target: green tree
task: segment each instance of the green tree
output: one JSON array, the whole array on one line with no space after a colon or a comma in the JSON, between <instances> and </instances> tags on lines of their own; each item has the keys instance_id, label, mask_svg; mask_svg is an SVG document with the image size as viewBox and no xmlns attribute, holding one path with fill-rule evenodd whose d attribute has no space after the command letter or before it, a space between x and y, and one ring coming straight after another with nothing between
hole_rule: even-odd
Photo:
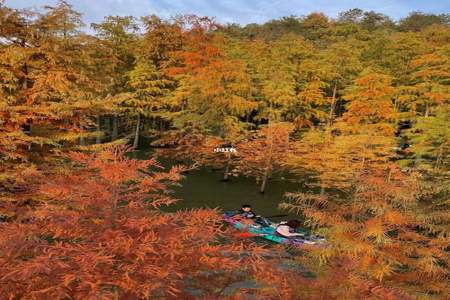
<instances>
[{"instance_id":1,"label":"green tree","mask_svg":"<svg viewBox=\"0 0 450 300\"><path fill-rule=\"evenodd\" d=\"M105 98L114 98L121 93L126 92L127 88L126 83L127 79L126 75L133 67L135 61L138 38L137 34L139 27L134 17L128 16L123 17L119 16L108 16L100 23L92 23L91 27L94 31L99 41L99 44L103 46L103 53L109 56L106 65L101 65L101 74L100 78L107 80L107 87L104 91ZM120 110L116 110L111 116L106 119L107 124L111 125L110 133L112 140L116 139L119 133L119 122ZM101 116L97 116L97 128L100 129Z\"/></svg>"},{"instance_id":2,"label":"green tree","mask_svg":"<svg viewBox=\"0 0 450 300\"><path fill-rule=\"evenodd\" d=\"M136 117L136 124L134 134L133 148L137 148L139 144L140 131L142 124L142 117L146 117L150 116L164 106L164 97L169 91L169 89L173 82L165 77L162 73L158 71L152 61L142 59L138 59L135 68L128 73L128 80L127 84L130 89L130 91L120 96L127 111L129 111L131 115Z\"/></svg>"},{"instance_id":3,"label":"green tree","mask_svg":"<svg viewBox=\"0 0 450 300\"><path fill-rule=\"evenodd\" d=\"M344 23L352 23L360 25L364 29L371 31L382 28L389 28L394 26L394 22L387 16L383 14L372 11L365 11L359 8L355 8L339 13L338 21Z\"/></svg>"},{"instance_id":4,"label":"green tree","mask_svg":"<svg viewBox=\"0 0 450 300\"><path fill-rule=\"evenodd\" d=\"M407 134L412 146L412 150L416 156L414 163L418 166L427 169L433 168L437 170L441 169L444 170L449 168L448 163L449 163L448 159L450 148L450 131L448 125L448 121L450 118L450 111L448 105L441 105L432 116L424 117L418 117L415 121L414 125Z\"/></svg>"},{"instance_id":5,"label":"green tree","mask_svg":"<svg viewBox=\"0 0 450 300\"><path fill-rule=\"evenodd\" d=\"M421 12L411 12L408 16L404 18L399 21L399 26L401 30L406 31L420 31L429 26L436 24L448 25L450 21L450 17L449 14L442 14L438 15L434 14L429 14Z\"/></svg>"}]
</instances>

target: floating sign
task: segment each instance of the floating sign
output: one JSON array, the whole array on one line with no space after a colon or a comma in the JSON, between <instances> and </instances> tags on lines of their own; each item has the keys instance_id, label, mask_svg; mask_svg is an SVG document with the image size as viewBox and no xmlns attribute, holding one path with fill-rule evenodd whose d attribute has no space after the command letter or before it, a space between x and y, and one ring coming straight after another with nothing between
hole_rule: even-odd
<instances>
[{"instance_id":1,"label":"floating sign","mask_svg":"<svg viewBox=\"0 0 450 300\"><path fill-rule=\"evenodd\" d=\"M231 147L227 147L225 148L216 148L215 147L214 152L228 152L235 153L237 152L235 148Z\"/></svg>"}]
</instances>

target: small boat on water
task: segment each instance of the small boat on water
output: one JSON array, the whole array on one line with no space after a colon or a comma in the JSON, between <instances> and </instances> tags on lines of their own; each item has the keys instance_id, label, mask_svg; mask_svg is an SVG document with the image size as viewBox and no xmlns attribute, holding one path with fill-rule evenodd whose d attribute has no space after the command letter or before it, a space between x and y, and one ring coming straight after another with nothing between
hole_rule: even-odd
<instances>
[{"instance_id":1,"label":"small boat on water","mask_svg":"<svg viewBox=\"0 0 450 300\"><path fill-rule=\"evenodd\" d=\"M228 224L241 231L249 233L249 237L250 236L260 237L265 239L276 243L285 244L297 247L300 247L308 245L324 245L326 240L322 237L311 235L306 232L299 232L305 235L302 237L290 238L286 238L281 236L276 233L276 229L278 224L271 221L264 219L266 224L259 224L255 222L249 222L251 223L244 222L232 216L231 212L226 212L223 216L225 222Z\"/></svg>"}]
</instances>

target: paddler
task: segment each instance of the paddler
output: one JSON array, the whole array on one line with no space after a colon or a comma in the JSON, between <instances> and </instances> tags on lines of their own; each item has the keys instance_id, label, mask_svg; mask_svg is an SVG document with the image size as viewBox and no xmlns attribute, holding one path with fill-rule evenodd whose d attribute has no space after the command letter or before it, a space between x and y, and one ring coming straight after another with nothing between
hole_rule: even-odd
<instances>
[{"instance_id":1,"label":"paddler","mask_svg":"<svg viewBox=\"0 0 450 300\"><path fill-rule=\"evenodd\" d=\"M253 211L251 205L247 204L244 204L238 214L242 217L246 218L247 219L253 219L257 217L259 217Z\"/></svg>"},{"instance_id":2,"label":"paddler","mask_svg":"<svg viewBox=\"0 0 450 300\"><path fill-rule=\"evenodd\" d=\"M288 220L290 221L285 222L287 221L280 222L276 228L276 234L279 236L286 238L291 238L302 237L305 235L301 233L297 233L296 230L301 224L301 222L297 220Z\"/></svg>"},{"instance_id":3,"label":"paddler","mask_svg":"<svg viewBox=\"0 0 450 300\"><path fill-rule=\"evenodd\" d=\"M263 226L270 226L271 222L265 218L258 215L253 211L251 205L247 204L242 205L242 206L240 210L230 211L225 213L228 217L235 218L240 218L249 221L254 222Z\"/></svg>"}]
</instances>

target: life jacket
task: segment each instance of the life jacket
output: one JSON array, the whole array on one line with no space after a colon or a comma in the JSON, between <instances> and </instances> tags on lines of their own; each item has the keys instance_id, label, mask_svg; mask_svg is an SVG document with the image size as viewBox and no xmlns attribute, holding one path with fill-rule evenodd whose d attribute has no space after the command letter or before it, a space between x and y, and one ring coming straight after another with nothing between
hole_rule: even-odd
<instances>
[{"instance_id":1,"label":"life jacket","mask_svg":"<svg viewBox=\"0 0 450 300\"><path fill-rule=\"evenodd\" d=\"M256 217L256 214L252 211L247 212L240 209L241 210L227 211L225 212L225 216L228 217L233 217L237 215L239 215L245 218L247 218L252 219Z\"/></svg>"},{"instance_id":2,"label":"life jacket","mask_svg":"<svg viewBox=\"0 0 450 300\"><path fill-rule=\"evenodd\" d=\"M243 217L250 219L255 218L256 216L256 214L252 211L247 212L242 210L240 210L239 214Z\"/></svg>"}]
</instances>

